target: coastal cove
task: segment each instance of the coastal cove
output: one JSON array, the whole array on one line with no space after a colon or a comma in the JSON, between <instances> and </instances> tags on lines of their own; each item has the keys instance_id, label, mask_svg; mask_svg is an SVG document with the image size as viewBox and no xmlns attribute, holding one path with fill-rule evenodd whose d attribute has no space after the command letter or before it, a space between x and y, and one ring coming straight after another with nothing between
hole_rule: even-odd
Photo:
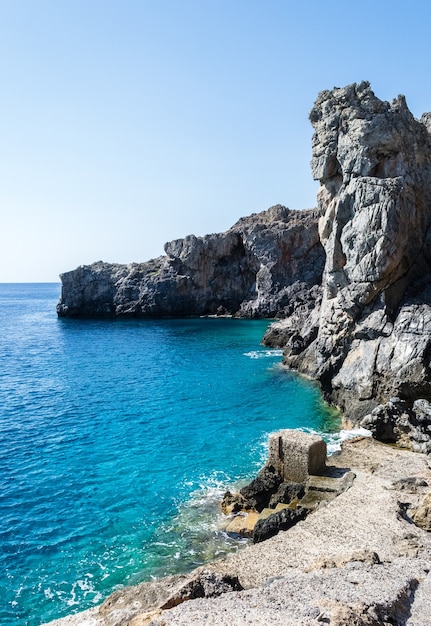
<instances>
[{"instance_id":1,"label":"coastal cove","mask_svg":"<svg viewBox=\"0 0 431 626\"><path fill-rule=\"evenodd\" d=\"M0 623L34 626L95 605L118 587L188 570L235 550L240 544L231 540L218 528L218 505L224 490L250 478L265 461L267 434L281 428L304 428L325 434L328 441L337 438L338 415L322 402L318 387L281 367L281 350L265 348L260 344L269 320L213 319L151 320L139 319L94 320L58 319L54 310L60 292L57 284L0 285L1 345L2 370L1 385L0 517L1 567L6 574L1 581Z\"/></svg>"}]
</instances>

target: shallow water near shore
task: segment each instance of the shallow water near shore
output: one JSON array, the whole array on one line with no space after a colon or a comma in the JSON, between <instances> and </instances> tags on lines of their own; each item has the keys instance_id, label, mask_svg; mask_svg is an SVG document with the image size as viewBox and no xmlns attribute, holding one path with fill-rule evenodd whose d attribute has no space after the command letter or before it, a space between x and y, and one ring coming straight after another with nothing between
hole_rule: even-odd
<instances>
[{"instance_id":1,"label":"shallow water near shore","mask_svg":"<svg viewBox=\"0 0 431 626\"><path fill-rule=\"evenodd\" d=\"M328 440L337 440L338 416L322 402L317 387L280 367L281 351L263 348L259 343L269 322L225 319L149 320L58 320L54 309L61 289L57 284L0 285L0 364L0 569L0 625L32 626L93 606L120 586L187 570L239 548L241 543L228 538L221 529L218 505L224 490L251 477L265 461L268 433L283 428L305 428L325 433Z\"/></svg>"}]
</instances>

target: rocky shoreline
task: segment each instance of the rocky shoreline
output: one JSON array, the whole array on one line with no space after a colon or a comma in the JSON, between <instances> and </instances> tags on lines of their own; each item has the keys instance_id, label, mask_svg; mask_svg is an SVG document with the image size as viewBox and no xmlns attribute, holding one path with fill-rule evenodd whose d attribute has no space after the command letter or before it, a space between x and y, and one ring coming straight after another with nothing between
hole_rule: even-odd
<instances>
[{"instance_id":1,"label":"rocky shoreline","mask_svg":"<svg viewBox=\"0 0 431 626\"><path fill-rule=\"evenodd\" d=\"M431 622L431 369L431 113L415 120L401 95L391 103L379 100L366 82L320 93L309 116L314 129L311 166L314 178L320 182L317 210L291 211L281 205L240 220L227 233L187 238L165 244L166 255L143 264L115 265L99 262L62 275L62 295L56 311L64 317L108 316L155 317L197 315L230 315L240 317L279 317L264 336L265 345L283 348L283 364L319 382L325 398L341 410L347 423L368 427L374 437L346 443L326 466L354 477L334 498L321 499L310 516L303 513L305 495L282 496L279 518L290 530L266 534L267 540L188 574L118 591L100 606L51 625L116 626L223 624L300 624L429 626ZM255 484L239 494L226 496L224 506L261 516L260 493ZM271 463L257 479L271 480ZM284 483L281 479L269 495L268 505Z\"/></svg>"},{"instance_id":2,"label":"rocky shoreline","mask_svg":"<svg viewBox=\"0 0 431 626\"><path fill-rule=\"evenodd\" d=\"M333 499L321 502L314 512L287 531L245 548L226 558L206 565L190 573L119 590L99 606L76 615L52 622L50 626L155 626L204 624L221 626L250 624L283 626L321 624L365 626L387 624L411 626L428 626L431 612L431 467L429 456L382 444L369 437L344 442L341 451L329 458L327 465L335 471L355 474L350 487Z\"/></svg>"}]
</instances>

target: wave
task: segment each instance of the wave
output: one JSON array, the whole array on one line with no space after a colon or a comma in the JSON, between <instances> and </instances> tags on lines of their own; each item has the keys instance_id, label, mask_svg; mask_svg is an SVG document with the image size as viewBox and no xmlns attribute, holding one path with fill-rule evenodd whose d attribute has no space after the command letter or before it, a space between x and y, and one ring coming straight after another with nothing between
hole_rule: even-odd
<instances>
[{"instance_id":1,"label":"wave","mask_svg":"<svg viewBox=\"0 0 431 626\"><path fill-rule=\"evenodd\" d=\"M283 349L263 349L261 350L255 350L245 353L244 352L244 356L254 359L281 357L283 356Z\"/></svg>"},{"instance_id":2,"label":"wave","mask_svg":"<svg viewBox=\"0 0 431 626\"><path fill-rule=\"evenodd\" d=\"M358 427L353 429L343 429L339 431L329 433L321 432L308 428L299 428L304 432L321 436L325 441L327 445L327 452L329 456L341 449L341 445L344 441L358 437L367 437L371 436L371 431L367 430L368 429Z\"/></svg>"}]
</instances>

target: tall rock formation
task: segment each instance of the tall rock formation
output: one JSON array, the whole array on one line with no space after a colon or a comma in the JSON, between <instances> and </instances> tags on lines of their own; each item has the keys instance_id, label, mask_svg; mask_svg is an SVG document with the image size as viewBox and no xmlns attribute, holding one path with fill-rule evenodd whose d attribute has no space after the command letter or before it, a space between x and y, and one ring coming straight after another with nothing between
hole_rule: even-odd
<instances>
[{"instance_id":1,"label":"tall rock formation","mask_svg":"<svg viewBox=\"0 0 431 626\"><path fill-rule=\"evenodd\" d=\"M324 252L319 240L318 229L318 214L317 210L295 211L277 205L261 213L242 218L228 232L197 237L193 235L165 244L166 255L145 263L124 265L99 262L62 274L62 293L57 309L58 315L63 317L96 316L168 317L226 314L242 317L271 317L291 312L291 302L313 302L313 294L318 293L324 262Z\"/></svg>"},{"instance_id":2,"label":"tall rock formation","mask_svg":"<svg viewBox=\"0 0 431 626\"><path fill-rule=\"evenodd\" d=\"M356 421L378 403L397 395L409 400L431 396L430 360L431 318L430 244L431 202L431 142L427 127L429 115L424 116L422 122L417 121L408 110L404 97L400 96L390 104L377 99L367 82L320 93L309 116L314 130L311 168L314 178L320 181L318 200L320 212L319 235L326 254L323 282L322 305L309 316L294 315L270 331L265 339L269 343L286 344L285 363L319 380L328 398Z\"/></svg>"}]
</instances>

